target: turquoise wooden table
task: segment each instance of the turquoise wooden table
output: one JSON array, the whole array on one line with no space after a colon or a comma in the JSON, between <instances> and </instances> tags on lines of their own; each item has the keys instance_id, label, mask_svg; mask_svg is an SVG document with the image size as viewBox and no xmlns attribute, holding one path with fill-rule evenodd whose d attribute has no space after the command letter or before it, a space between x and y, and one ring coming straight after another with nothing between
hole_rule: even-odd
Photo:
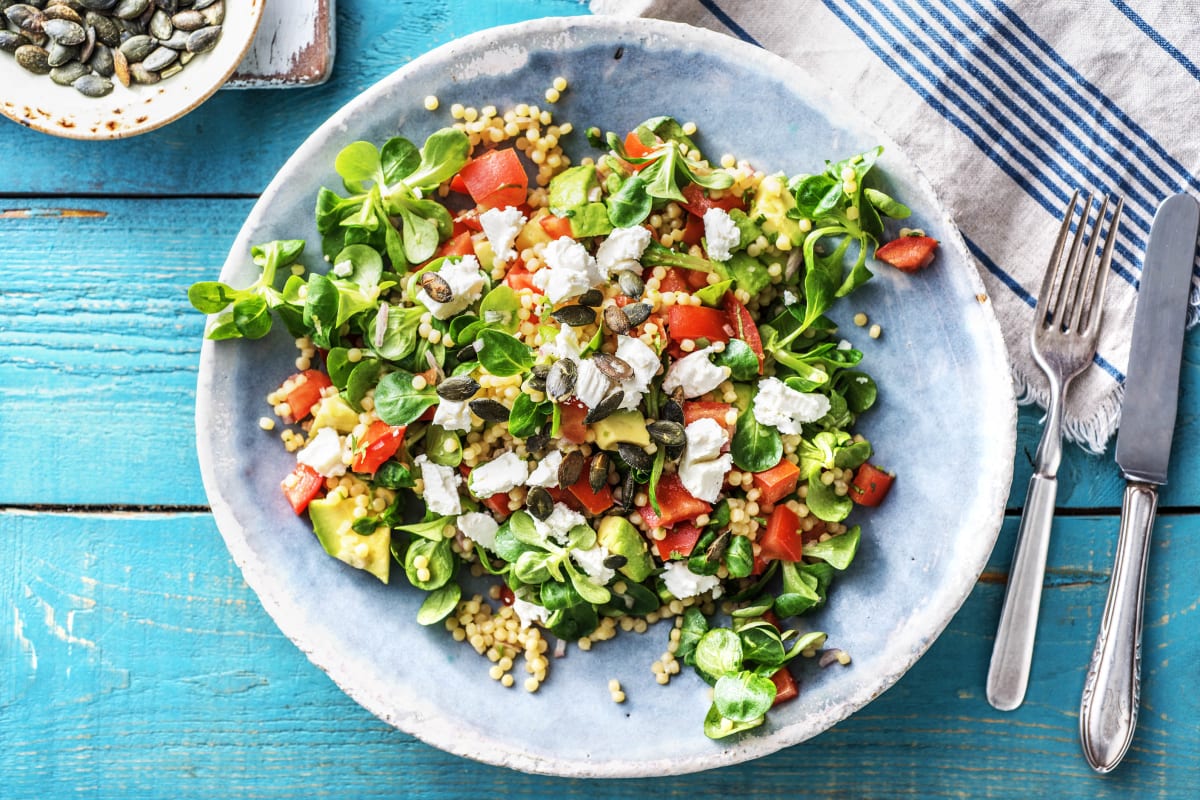
<instances>
[{"instance_id":1,"label":"turquoise wooden table","mask_svg":"<svg viewBox=\"0 0 1200 800\"><path fill-rule=\"evenodd\" d=\"M185 291L193 281L214 278L253 200L300 141L336 108L402 63L452 38L495 24L587 11L575 0L454 0L442 3L342 0L338 9L339 59L329 84L302 90L224 92L172 126L127 142L92 144L56 140L7 123L0 125L0 591L0 794L1 798L141 797L678 797L726 794L761 797L1195 797L1200 791L1200 694L1195 691L1200 653L1200 452L1200 340L1189 334L1171 482L1164 493L1151 557L1140 722L1133 748L1114 775L1094 776L1081 757L1077 734L1079 694L1112 567L1121 483L1111 459L1070 451L1060 473L1060 511L1051 548L1038 645L1026 704L1014 713L995 712L984 699L984 679L1030 462L1040 429L1036 410L1022 409L1013 496L993 559L968 601L930 651L897 685L859 713L811 741L748 764L687 777L601 782L529 776L451 757L389 727L349 700L282 635L241 579L208 512L196 460L192 416L203 319L188 307Z\"/></svg>"}]
</instances>

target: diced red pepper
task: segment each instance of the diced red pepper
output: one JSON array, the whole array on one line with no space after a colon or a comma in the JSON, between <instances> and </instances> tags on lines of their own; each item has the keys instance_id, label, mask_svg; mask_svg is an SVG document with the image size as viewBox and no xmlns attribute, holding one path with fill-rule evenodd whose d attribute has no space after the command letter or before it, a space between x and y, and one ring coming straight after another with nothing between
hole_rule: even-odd
<instances>
[{"instance_id":1,"label":"diced red pepper","mask_svg":"<svg viewBox=\"0 0 1200 800\"><path fill-rule=\"evenodd\" d=\"M664 277L660 282L659 292L676 292L681 291L686 292L691 291L687 279L687 273L691 271L676 267L668 267Z\"/></svg>"},{"instance_id":2,"label":"diced red pepper","mask_svg":"<svg viewBox=\"0 0 1200 800\"><path fill-rule=\"evenodd\" d=\"M803 555L802 550L803 543L798 515L785 505L777 505L769 518L765 533L759 537L758 543L761 547L761 555L766 560L777 560L793 562L800 561Z\"/></svg>"},{"instance_id":3,"label":"diced red pepper","mask_svg":"<svg viewBox=\"0 0 1200 800\"><path fill-rule=\"evenodd\" d=\"M436 256L455 257L460 257L468 255L474 255L474 245L470 230L465 230L462 232L453 236L441 245L437 251Z\"/></svg>"},{"instance_id":4,"label":"diced red pepper","mask_svg":"<svg viewBox=\"0 0 1200 800\"><path fill-rule=\"evenodd\" d=\"M724 427L731 437L737 425L728 421L729 413L733 406L727 403L710 401L686 400L682 402L685 426L699 419L706 418L712 419Z\"/></svg>"},{"instance_id":5,"label":"diced red pepper","mask_svg":"<svg viewBox=\"0 0 1200 800\"><path fill-rule=\"evenodd\" d=\"M582 444L586 441L587 427L584 420L588 412L587 407L577 400L569 400L559 404L560 412L560 436L568 441L577 444Z\"/></svg>"},{"instance_id":6,"label":"diced red pepper","mask_svg":"<svg viewBox=\"0 0 1200 800\"><path fill-rule=\"evenodd\" d=\"M783 666L769 677L775 685L776 689L776 695L772 705L774 706L793 699L798 696L798 685L795 679L786 666Z\"/></svg>"},{"instance_id":7,"label":"diced red pepper","mask_svg":"<svg viewBox=\"0 0 1200 800\"><path fill-rule=\"evenodd\" d=\"M285 400L290 408L291 421L298 421L309 415L313 407L321 397L322 390L332 385L330 378L324 373L318 370L310 369L289 378L293 383L293 387L287 393Z\"/></svg>"},{"instance_id":8,"label":"diced red pepper","mask_svg":"<svg viewBox=\"0 0 1200 800\"><path fill-rule=\"evenodd\" d=\"M786 458L782 458L777 465L767 470L753 474L753 483L760 491L759 503L777 503L796 489L800 474L799 467Z\"/></svg>"},{"instance_id":9,"label":"diced red pepper","mask_svg":"<svg viewBox=\"0 0 1200 800\"><path fill-rule=\"evenodd\" d=\"M736 297L733 292L727 292L723 301L723 306L729 322L733 329L733 338L742 340L755 352L759 363L759 374L762 374L765 359L765 355L760 335L754 319L746 308Z\"/></svg>"},{"instance_id":10,"label":"diced red pepper","mask_svg":"<svg viewBox=\"0 0 1200 800\"><path fill-rule=\"evenodd\" d=\"M927 267L934 259L938 241L929 236L903 236L881 246L876 250L875 258L904 271L911 272Z\"/></svg>"},{"instance_id":11,"label":"diced red pepper","mask_svg":"<svg viewBox=\"0 0 1200 800\"><path fill-rule=\"evenodd\" d=\"M690 557L702 533L702 529L691 523L683 523L667 529L665 537L661 540L655 540L660 559L665 562L671 560L672 556L685 559Z\"/></svg>"},{"instance_id":12,"label":"diced red pepper","mask_svg":"<svg viewBox=\"0 0 1200 800\"><path fill-rule=\"evenodd\" d=\"M355 472L373 475L383 463L390 459L401 446L407 426L390 426L381 420L375 420L369 427L358 447L351 468Z\"/></svg>"},{"instance_id":13,"label":"diced red pepper","mask_svg":"<svg viewBox=\"0 0 1200 800\"><path fill-rule=\"evenodd\" d=\"M691 495L684 487L677 473L670 473L662 477L656 488L656 497L662 513L656 513L649 504L637 509L648 526L669 528L679 522L693 520L700 515L709 513L713 508L710 504Z\"/></svg>"},{"instance_id":14,"label":"diced red pepper","mask_svg":"<svg viewBox=\"0 0 1200 800\"><path fill-rule=\"evenodd\" d=\"M483 500L484 505L491 510L498 520L502 521L511 514L509 507L510 496L505 492L501 492L488 497Z\"/></svg>"},{"instance_id":15,"label":"diced red pepper","mask_svg":"<svg viewBox=\"0 0 1200 800\"><path fill-rule=\"evenodd\" d=\"M630 131L626 136L624 142L624 148L628 156L635 158L643 158L650 154L653 148L642 143L635 131ZM639 171L649 165L649 161L648 163L629 164L635 171Z\"/></svg>"},{"instance_id":16,"label":"diced red pepper","mask_svg":"<svg viewBox=\"0 0 1200 800\"><path fill-rule=\"evenodd\" d=\"M472 198L478 205L490 208L501 208L509 206L518 206L525 202L528 188L528 178L516 150L511 148L489 150L467 163L461 170L459 175Z\"/></svg>"},{"instance_id":17,"label":"diced red pepper","mask_svg":"<svg viewBox=\"0 0 1200 800\"><path fill-rule=\"evenodd\" d=\"M456 193L469 194L467 186L460 173L455 175L450 181L449 188Z\"/></svg>"},{"instance_id":18,"label":"diced red pepper","mask_svg":"<svg viewBox=\"0 0 1200 800\"><path fill-rule=\"evenodd\" d=\"M513 263L508 270L503 282L515 291L526 289L541 295L541 290L536 287L533 282L533 274L526 269L523 263L518 261Z\"/></svg>"},{"instance_id":19,"label":"diced red pepper","mask_svg":"<svg viewBox=\"0 0 1200 800\"><path fill-rule=\"evenodd\" d=\"M703 306L673 305L668 308L667 323L668 337L674 341L693 340L704 338L712 342L727 342L730 337L730 325L726 313L721 310Z\"/></svg>"},{"instance_id":20,"label":"diced red pepper","mask_svg":"<svg viewBox=\"0 0 1200 800\"><path fill-rule=\"evenodd\" d=\"M690 183L681 189L686 201L683 206L688 212L698 217L702 218L705 212L712 208L720 208L726 211L745 208L744 200L740 197L727 193L718 199L711 198L704 188L694 183Z\"/></svg>"},{"instance_id":21,"label":"diced red pepper","mask_svg":"<svg viewBox=\"0 0 1200 800\"><path fill-rule=\"evenodd\" d=\"M856 471L848 492L849 497L857 504L865 506L878 506L884 499L889 491L894 480L894 476L868 463L863 463Z\"/></svg>"},{"instance_id":22,"label":"diced red pepper","mask_svg":"<svg viewBox=\"0 0 1200 800\"><path fill-rule=\"evenodd\" d=\"M581 513L585 512L585 508L578 498L567 488L551 487L546 489L556 503L561 503L567 506L572 510Z\"/></svg>"},{"instance_id":23,"label":"diced red pepper","mask_svg":"<svg viewBox=\"0 0 1200 800\"><path fill-rule=\"evenodd\" d=\"M702 218L693 214L687 214L687 217L683 233L682 242L690 247L700 243L704 235L704 226Z\"/></svg>"},{"instance_id":24,"label":"diced red pepper","mask_svg":"<svg viewBox=\"0 0 1200 800\"><path fill-rule=\"evenodd\" d=\"M560 217L552 214L542 217L538 220L539 224L543 230L551 239L555 239L572 236L572 231L570 219L566 217Z\"/></svg>"},{"instance_id":25,"label":"diced red pepper","mask_svg":"<svg viewBox=\"0 0 1200 800\"><path fill-rule=\"evenodd\" d=\"M294 470L282 481L281 486L285 496L298 515L304 512L311 501L317 497L323 491L325 479L311 467L305 464L297 464Z\"/></svg>"},{"instance_id":26,"label":"diced red pepper","mask_svg":"<svg viewBox=\"0 0 1200 800\"><path fill-rule=\"evenodd\" d=\"M569 491L583 506L586 512L594 516L601 514L614 504L613 494L610 486L606 483L599 492L593 492L588 479L589 470L585 467L576 483L568 487Z\"/></svg>"}]
</instances>

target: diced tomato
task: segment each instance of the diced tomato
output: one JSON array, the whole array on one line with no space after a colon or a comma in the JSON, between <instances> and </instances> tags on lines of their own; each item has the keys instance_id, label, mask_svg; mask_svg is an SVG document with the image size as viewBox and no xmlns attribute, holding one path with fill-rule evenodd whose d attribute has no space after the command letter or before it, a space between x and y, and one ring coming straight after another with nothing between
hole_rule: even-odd
<instances>
[{"instance_id":1,"label":"diced tomato","mask_svg":"<svg viewBox=\"0 0 1200 800\"><path fill-rule=\"evenodd\" d=\"M509 506L510 499L508 493L501 492L490 496L483 500L484 505L489 508L498 519L502 520L508 517L511 513Z\"/></svg>"},{"instance_id":2,"label":"diced tomato","mask_svg":"<svg viewBox=\"0 0 1200 800\"><path fill-rule=\"evenodd\" d=\"M808 543L820 541L821 537L827 532L827 525L825 521L816 518L812 527L807 530L801 529L801 537L804 543Z\"/></svg>"},{"instance_id":3,"label":"diced tomato","mask_svg":"<svg viewBox=\"0 0 1200 800\"><path fill-rule=\"evenodd\" d=\"M356 449L356 454L350 468L355 472L373 475L381 465L393 456L400 447L406 430L406 426L390 426L381 420L375 420L370 426Z\"/></svg>"},{"instance_id":4,"label":"diced tomato","mask_svg":"<svg viewBox=\"0 0 1200 800\"><path fill-rule=\"evenodd\" d=\"M742 198L728 193L717 199L710 198L704 188L695 183L690 183L681 189L686 201L683 206L688 212L698 217L702 218L705 212L712 208L720 208L726 211L745 208L745 204Z\"/></svg>"},{"instance_id":5,"label":"diced tomato","mask_svg":"<svg viewBox=\"0 0 1200 800\"><path fill-rule=\"evenodd\" d=\"M728 422L729 411L734 407L730 404L721 402L691 400L686 400L682 403L685 425L703 418L709 418L719 423L731 436L737 424Z\"/></svg>"},{"instance_id":6,"label":"diced tomato","mask_svg":"<svg viewBox=\"0 0 1200 800\"><path fill-rule=\"evenodd\" d=\"M514 290L528 289L541 295L541 291L533 284L533 274L528 271L522 263L514 263L509 269L504 278L504 283Z\"/></svg>"},{"instance_id":7,"label":"diced tomato","mask_svg":"<svg viewBox=\"0 0 1200 800\"><path fill-rule=\"evenodd\" d=\"M755 352L759 363L759 374L762 374L765 356L760 335L756 324L752 316L742 303L737 299L733 292L727 292L723 301L723 306L729 322L733 329L733 338L742 340Z\"/></svg>"},{"instance_id":8,"label":"diced tomato","mask_svg":"<svg viewBox=\"0 0 1200 800\"><path fill-rule=\"evenodd\" d=\"M425 422L431 422L436 414L436 405L428 408L418 417L418 421Z\"/></svg>"},{"instance_id":9,"label":"diced tomato","mask_svg":"<svg viewBox=\"0 0 1200 800\"><path fill-rule=\"evenodd\" d=\"M670 560L673 554L677 554L677 557L684 558L690 557L702 533L702 529L691 523L683 523L667 529L665 537L661 540L655 540L655 544L658 550L660 558L664 562Z\"/></svg>"},{"instance_id":10,"label":"diced tomato","mask_svg":"<svg viewBox=\"0 0 1200 800\"><path fill-rule=\"evenodd\" d=\"M671 473L662 477L656 488L656 497L661 510L661 514L655 512L650 504L637 508L644 521L651 527L670 527L681 521L692 521L699 515L708 513L713 509L710 504L691 495L684 487L677 473Z\"/></svg>"},{"instance_id":11,"label":"diced tomato","mask_svg":"<svg viewBox=\"0 0 1200 800\"><path fill-rule=\"evenodd\" d=\"M282 481L281 486L285 496L297 514L303 513L311 501L319 495L324 487L324 478L311 467L305 464L297 464L296 468Z\"/></svg>"},{"instance_id":12,"label":"diced tomato","mask_svg":"<svg viewBox=\"0 0 1200 800\"><path fill-rule=\"evenodd\" d=\"M626 136L624 142L624 148L628 156L635 158L643 158L650 154L653 148L646 145L639 139L635 131L630 131ZM632 165L635 169L639 169L643 168L643 164Z\"/></svg>"},{"instance_id":13,"label":"diced tomato","mask_svg":"<svg viewBox=\"0 0 1200 800\"><path fill-rule=\"evenodd\" d=\"M675 341L692 340L704 338L712 342L727 342L730 337L730 326L726 313L720 310L703 306L673 305L668 308L667 329L669 338Z\"/></svg>"},{"instance_id":14,"label":"diced tomato","mask_svg":"<svg viewBox=\"0 0 1200 800\"><path fill-rule=\"evenodd\" d=\"M798 685L795 679L786 666L783 666L769 677L775 685L776 689L776 695L773 704L773 706L793 699L798 696Z\"/></svg>"},{"instance_id":15,"label":"diced tomato","mask_svg":"<svg viewBox=\"0 0 1200 800\"><path fill-rule=\"evenodd\" d=\"M285 400L290 409L290 416L292 421L298 421L309 415L313 407L321 397L322 390L332 385L330 378L324 373L318 370L310 369L289 378L293 385L287 393Z\"/></svg>"},{"instance_id":16,"label":"diced tomato","mask_svg":"<svg viewBox=\"0 0 1200 800\"><path fill-rule=\"evenodd\" d=\"M572 510L583 513L585 508L578 498L567 488L550 487L546 489L556 503L561 503L567 506Z\"/></svg>"},{"instance_id":17,"label":"diced tomato","mask_svg":"<svg viewBox=\"0 0 1200 800\"><path fill-rule=\"evenodd\" d=\"M449 188L456 193L469 194L467 186L460 173L455 175L450 181Z\"/></svg>"},{"instance_id":18,"label":"diced tomato","mask_svg":"<svg viewBox=\"0 0 1200 800\"><path fill-rule=\"evenodd\" d=\"M582 444L586 441L587 427L584 421L588 411L587 407L576 400L570 400L559 404L561 414L560 435L568 441L577 444Z\"/></svg>"},{"instance_id":19,"label":"diced tomato","mask_svg":"<svg viewBox=\"0 0 1200 800\"><path fill-rule=\"evenodd\" d=\"M904 271L912 272L928 266L933 261L938 244L937 240L927 236L903 236L879 247L875 253L875 258Z\"/></svg>"},{"instance_id":20,"label":"diced tomato","mask_svg":"<svg viewBox=\"0 0 1200 800\"><path fill-rule=\"evenodd\" d=\"M460 257L468 255L474 255L474 245L470 230L465 230L460 233L453 236L441 245L437 251L436 256L456 257Z\"/></svg>"},{"instance_id":21,"label":"diced tomato","mask_svg":"<svg viewBox=\"0 0 1200 800\"><path fill-rule=\"evenodd\" d=\"M760 491L759 503L777 503L796 489L800 473L799 467L783 457L777 465L767 470L753 474L753 483Z\"/></svg>"},{"instance_id":22,"label":"diced tomato","mask_svg":"<svg viewBox=\"0 0 1200 800\"><path fill-rule=\"evenodd\" d=\"M761 546L761 556L767 560L779 560L793 562L800 561L802 557L802 538L800 533L799 516L785 505L777 505L768 520L766 532L758 538L758 542Z\"/></svg>"},{"instance_id":23,"label":"diced tomato","mask_svg":"<svg viewBox=\"0 0 1200 800\"><path fill-rule=\"evenodd\" d=\"M702 218L694 214L687 214L687 219L684 228L682 242L690 247L700 243L704 235L704 227Z\"/></svg>"},{"instance_id":24,"label":"diced tomato","mask_svg":"<svg viewBox=\"0 0 1200 800\"><path fill-rule=\"evenodd\" d=\"M512 148L490 150L467 163L459 173L466 188L477 204L490 208L501 208L509 206L518 206L525 202L528 185L528 178L516 150Z\"/></svg>"},{"instance_id":25,"label":"diced tomato","mask_svg":"<svg viewBox=\"0 0 1200 800\"><path fill-rule=\"evenodd\" d=\"M499 594L499 598L503 605L512 606L515 600L515 595L511 588L505 584L501 584Z\"/></svg>"},{"instance_id":26,"label":"diced tomato","mask_svg":"<svg viewBox=\"0 0 1200 800\"><path fill-rule=\"evenodd\" d=\"M760 555L755 555L753 559L751 574L753 576L758 576L763 574L769 565L767 560Z\"/></svg>"},{"instance_id":27,"label":"diced tomato","mask_svg":"<svg viewBox=\"0 0 1200 800\"><path fill-rule=\"evenodd\" d=\"M585 468L576 483L567 488L584 507L589 514L598 515L610 508L614 503L611 487L605 483L599 492L593 492L588 479L589 470Z\"/></svg>"},{"instance_id":28,"label":"diced tomato","mask_svg":"<svg viewBox=\"0 0 1200 800\"><path fill-rule=\"evenodd\" d=\"M549 214L540 218L538 221L544 232L553 239L572 236L572 231L570 219L566 217L560 217L553 214Z\"/></svg>"},{"instance_id":29,"label":"diced tomato","mask_svg":"<svg viewBox=\"0 0 1200 800\"><path fill-rule=\"evenodd\" d=\"M864 463L857 469L848 494L855 503L865 506L878 506L888 494L895 476L868 463Z\"/></svg>"},{"instance_id":30,"label":"diced tomato","mask_svg":"<svg viewBox=\"0 0 1200 800\"><path fill-rule=\"evenodd\" d=\"M681 291L686 292L690 290L687 280L687 270L675 267L670 267L660 282L659 292L674 292Z\"/></svg>"},{"instance_id":31,"label":"diced tomato","mask_svg":"<svg viewBox=\"0 0 1200 800\"><path fill-rule=\"evenodd\" d=\"M464 230L469 230L475 232L482 232L482 225L479 219L479 211L475 208L471 208L463 211L454 218L453 235L457 235Z\"/></svg>"},{"instance_id":32,"label":"diced tomato","mask_svg":"<svg viewBox=\"0 0 1200 800\"><path fill-rule=\"evenodd\" d=\"M773 610L767 609L761 616L763 620L768 622L781 632L785 630L780 620Z\"/></svg>"}]
</instances>

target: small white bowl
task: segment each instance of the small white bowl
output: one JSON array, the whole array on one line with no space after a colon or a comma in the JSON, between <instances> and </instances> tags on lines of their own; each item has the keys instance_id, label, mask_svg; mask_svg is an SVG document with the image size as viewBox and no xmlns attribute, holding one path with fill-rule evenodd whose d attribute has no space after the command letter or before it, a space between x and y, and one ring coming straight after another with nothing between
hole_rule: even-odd
<instances>
[{"instance_id":1,"label":"small white bowl","mask_svg":"<svg viewBox=\"0 0 1200 800\"><path fill-rule=\"evenodd\" d=\"M18 65L11 54L0 53L0 113L21 124L45 133L73 139L98 140L126 138L152 130L175 120L197 107L221 87L237 67L252 43L263 13L265 0L224 0L226 8L221 37L212 51L198 55L179 73L154 85L131 84L127 89L114 78L114 89L109 95L99 98L88 97L69 86L60 86L44 75L34 75Z\"/></svg>"}]
</instances>

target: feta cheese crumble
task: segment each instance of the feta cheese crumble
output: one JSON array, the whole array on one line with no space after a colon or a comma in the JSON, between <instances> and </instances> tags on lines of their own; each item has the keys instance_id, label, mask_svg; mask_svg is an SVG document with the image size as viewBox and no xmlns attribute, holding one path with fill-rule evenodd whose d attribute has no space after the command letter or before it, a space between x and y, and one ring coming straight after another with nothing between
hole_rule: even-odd
<instances>
[{"instance_id":1,"label":"feta cheese crumble","mask_svg":"<svg viewBox=\"0 0 1200 800\"><path fill-rule=\"evenodd\" d=\"M575 388L575 397L590 409L595 408L609 395L612 387L612 381L606 374L602 372L591 358L578 361L578 373Z\"/></svg>"},{"instance_id":2,"label":"feta cheese crumble","mask_svg":"<svg viewBox=\"0 0 1200 800\"><path fill-rule=\"evenodd\" d=\"M476 467L471 471L468 482L468 487L473 495L479 498L486 498L499 493L506 493L525 483L529 475L529 464L511 450L500 455L489 462Z\"/></svg>"},{"instance_id":3,"label":"feta cheese crumble","mask_svg":"<svg viewBox=\"0 0 1200 800\"><path fill-rule=\"evenodd\" d=\"M559 487L558 472L563 460L563 453L559 450L553 450L542 459L531 472L526 482L526 486L533 487L538 486L546 488L554 488Z\"/></svg>"},{"instance_id":4,"label":"feta cheese crumble","mask_svg":"<svg viewBox=\"0 0 1200 800\"><path fill-rule=\"evenodd\" d=\"M347 277L353 273L353 263L348 259L334 263L331 271L335 276L344 278Z\"/></svg>"},{"instance_id":5,"label":"feta cheese crumble","mask_svg":"<svg viewBox=\"0 0 1200 800\"><path fill-rule=\"evenodd\" d=\"M493 252L496 264L504 264L516 257L517 253L513 246L516 238L527 220L516 207L507 207L503 209L491 208L479 216L479 221Z\"/></svg>"},{"instance_id":6,"label":"feta cheese crumble","mask_svg":"<svg viewBox=\"0 0 1200 800\"><path fill-rule=\"evenodd\" d=\"M459 529L465 536L489 551L493 550L499 525L489 513L469 512L459 516L457 523Z\"/></svg>"},{"instance_id":7,"label":"feta cheese crumble","mask_svg":"<svg viewBox=\"0 0 1200 800\"><path fill-rule=\"evenodd\" d=\"M324 477L334 477L344 475L347 467L343 459L343 443L341 438L333 428L321 428L307 445L297 452L296 458L298 463L305 464Z\"/></svg>"},{"instance_id":8,"label":"feta cheese crumble","mask_svg":"<svg viewBox=\"0 0 1200 800\"><path fill-rule=\"evenodd\" d=\"M561 503L556 503L550 515L543 521L533 517L536 530L542 535L547 537L561 545L566 544L569 539L569 531L577 525L587 525L587 521L584 516Z\"/></svg>"},{"instance_id":9,"label":"feta cheese crumble","mask_svg":"<svg viewBox=\"0 0 1200 800\"><path fill-rule=\"evenodd\" d=\"M617 336L617 357L633 368L633 377L621 382L619 389L625 393L625 398L621 403L621 408L627 410L635 409L642 400L642 396L650 390L650 382L658 372L661 361L653 348L635 336Z\"/></svg>"},{"instance_id":10,"label":"feta cheese crumble","mask_svg":"<svg viewBox=\"0 0 1200 800\"><path fill-rule=\"evenodd\" d=\"M540 605L517 598L512 602L512 609L519 619L522 628L531 628L534 624L539 622L544 623L548 616L548 609Z\"/></svg>"},{"instance_id":11,"label":"feta cheese crumble","mask_svg":"<svg viewBox=\"0 0 1200 800\"><path fill-rule=\"evenodd\" d=\"M604 280L596 265L596 260L587 251L583 244L567 237L563 237L548 243L543 252L545 266L533 275L532 282L551 302L556 304L566 299L582 294Z\"/></svg>"},{"instance_id":12,"label":"feta cheese crumble","mask_svg":"<svg viewBox=\"0 0 1200 800\"><path fill-rule=\"evenodd\" d=\"M448 285L452 294L451 299L445 303L434 300L423 288L418 291L417 298L430 312L436 319L445 320L466 309L480 297L485 281L484 277L480 272L480 264L474 255L467 255L456 261L446 260L436 272Z\"/></svg>"},{"instance_id":13,"label":"feta cheese crumble","mask_svg":"<svg viewBox=\"0 0 1200 800\"><path fill-rule=\"evenodd\" d=\"M709 360L709 356L715 349L710 346L694 352L672 363L663 381L662 388L668 394L676 388L682 388L685 397L692 398L705 394L717 388L729 375L728 367L718 367Z\"/></svg>"},{"instance_id":14,"label":"feta cheese crumble","mask_svg":"<svg viewBox=\"0 0 1200 800\"><path fill-rule=\"evenodd\" d=\"M545 356L557 359L579 360L582 352L582 347L575 332L574 328L565 325L560 328L558 333L552 341L542 344L539 349L540 353Z\"/></svg>"},{"instance_id":15,"label":"feta cheese crumble","mask_svg":"<svg viewBox=\"0 0 1200 800\"><path fill-rule=\"evenodd\" d=\"M615 570L604 565L604 561L611 555L603 545L597 545L588 550L573 549L569 552L571 556L588 577L591 582L599 586L604 586L615 577Z\"/></svg>"},{"instance_id":16,"label":"feta cheese crumble","mask_svg":"<svg viewBox=\"0 0 1200 800\"><path fill-rule=\"evenodd\" d=\"M794 390L778 379L771 376L760 381L753 405L753 414L760 424L773 426L782 434L799 434L803 423L813 422L825 416L830 410L830 400L820 393L805 393Z\"/></svg>"},{"instance_id":17,"label":"feta cheese crumble","mask_svg":"<svg viewBox=\"0 0 1200 800\"><path fill-rule=\"evenodd\" d=\"M440 399L435 411L432 422L448 431L470 431L472 426L471 412L467 401L455 401L444 399Z\"/></svg>"},{"instance_id":18,"label":"feta cheese crumble","mask_svg":"<svg viewBox=\"0 0 1200 800\"><path fill-rule=\"evenodd\" d=\"M715 575L708 576L698 575L690 570L685 561L671 561L666 563L662 577L666 585L667 590L676 598L682 600L699 595L719 587L720 579Z\"/></svg>"},{"instance_id":19,"label":"feta cheese crumble","mask_svg":"<svg viewBox=\"0 0 1200 800\"><path fill-rule=\"evenodd\" d=\"M707 210L703 216L706 250L710 259L718 261L725 261L731 258L732 250L737 247L740 240L740 233L736 225L728 213L723 209L715 207Z\"/></svg>"},{"instance_id":20,"label":"feta cheese crumble","mask_svg":"<svg viewBox=\"0 0 1200 800\"><path fill-rule=\"evenodd\" d=\"M420 469L424 485L423 497L429 510L437 514L456 515L462 513L461 500L457 489L463 478L454 468L433 463L423 454L414 459L414 465Z\"/></svg>"},{"instance_id":21,"label":"feta cheese crumble","mask_svg":"<svg viewBox=\"0 0 1200 800\"><path fill-rule=\"evenodd\" d=\"M690 423L685 429L686 445L678 466L678 474L685 489L696 498L711 503L716 502L732 464L732 456L727 453L722 455L720 451L729 440L728 432L715 419L703 418Z\"/></svg>"},{"instance_id":22,"label":"feta cheese crumble","mask_svg":"<svg viewBox=\"0 0 1200 800\"><path fill-rule=\"evenodd\" d=\"M599 247L596 254L596 262L602 274L611 279L613 273L623 271L632 271L640 275L644 269L639 261L652 236L650 229L640 226L641 225L614 229Z\"/></svg>"}]
</instances>

